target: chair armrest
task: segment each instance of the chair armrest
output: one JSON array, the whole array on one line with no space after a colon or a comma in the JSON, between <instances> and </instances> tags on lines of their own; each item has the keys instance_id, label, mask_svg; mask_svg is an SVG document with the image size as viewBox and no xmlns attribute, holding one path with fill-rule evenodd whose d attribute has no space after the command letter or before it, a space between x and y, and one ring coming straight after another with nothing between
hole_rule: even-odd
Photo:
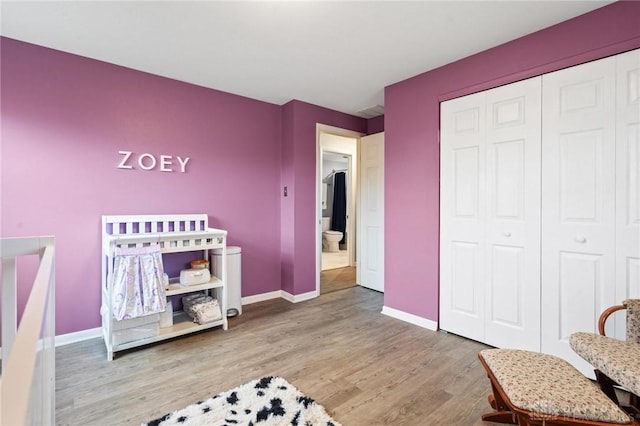
<instances>
[{"instance_id":1,"label":"chair armrest","mask_svg":"<svg viewBox=\"0 0 640 426\"><path fill-rule=\"evenodd\" d=\"M598 326L599 334L603 336L605 336L605 324L609 316L615 312L620 311L618 310L626 309L626 305L618 305L607 308L605 311L603 311L599 318L598 322Z\"/></svg>"}]
</instances>

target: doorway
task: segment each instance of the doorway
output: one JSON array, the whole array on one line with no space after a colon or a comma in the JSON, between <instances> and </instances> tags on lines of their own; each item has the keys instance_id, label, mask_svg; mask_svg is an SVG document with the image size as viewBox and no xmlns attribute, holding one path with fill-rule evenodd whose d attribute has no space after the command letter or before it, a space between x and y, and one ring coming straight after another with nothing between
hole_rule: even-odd
<instances>
[{"instance_id":1,"label":"doorway","mask_svg":"<svg viewBox=\"0 0 640 426\"><path fill-rule=\"evenodd\" d=\"M361 134L328 126L317 125L317 230L316 234L317 260L316 292L318 295L351 287L357 285L356 209L358 201L358 145Z\"/></svg>"},{"instance_id":2,"label":"doorway","mask_svg":"<svg viewBox=\"0 0 640 426\"><path fill-rule=\"evenodd\" d=\"M322 225L323 237L321 257L321 270L324 271L351 266L350 253L353 249L348 243L348 234L346 225L349 218L347 206L353 194L349 191L352 174L350 165L352 160L350 155L323 150L322 155Z\"/></svg>"}]
</instances>

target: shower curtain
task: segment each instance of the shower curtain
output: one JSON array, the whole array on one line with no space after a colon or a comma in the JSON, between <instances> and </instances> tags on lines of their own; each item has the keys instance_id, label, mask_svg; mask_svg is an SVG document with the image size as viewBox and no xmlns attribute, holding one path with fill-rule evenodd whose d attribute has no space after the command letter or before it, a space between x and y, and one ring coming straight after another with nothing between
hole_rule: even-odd
<instances>
[{"instance_id":1,"label":"shower curtain","mask_svg":"<svg viewBox=\"0 0 640 426\"><path fill-rule=\"evenodd\" d=\"M116 320L130 319L155 313L162 312L166 309L166 295L163 282L164 273L160 246L155 244L151 246L136 248L123 248L119 247L115 249L114 268L110 284L112 288L112 304L113 314Z\"/></svg>"},{"instance_id":2,"label":"shower curtain","mask_svg":"<svg viewBox=\"0 0 640 426\"><path fill-rule=\"evenodd\" d=\"M345 229L346 231L346 173L342 172L339 172L334 174L334 192L333 207L331 219L331 229L335 231L339 231L343 233L343 237L339 244L344 244L346 236Z\"/></svg>"}]
</instances>

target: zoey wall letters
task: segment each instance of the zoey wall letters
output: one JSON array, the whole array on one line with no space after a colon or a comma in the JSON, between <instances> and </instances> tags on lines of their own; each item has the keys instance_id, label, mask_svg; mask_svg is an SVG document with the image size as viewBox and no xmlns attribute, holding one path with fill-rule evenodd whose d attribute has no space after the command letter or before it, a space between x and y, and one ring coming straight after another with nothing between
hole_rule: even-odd
<instances>
[{"instance_id":1,"label":"zoey wall letters","mask_svg":"<svg viewBox=\"0 0 640 426\"><path fill-rule=\"evenodd\" d=\"M163 155L159 155L157 159L154 154L148 153L144 153L137 156L134 152L121 150L117 153L122 156L117 166L118 169L141 169L147 171L157 169L163 172L169 172L178 171L182 173L186 173L186 168L190 158L188 157L183 158L179 156Z\"/></svg>"}]
</instances>

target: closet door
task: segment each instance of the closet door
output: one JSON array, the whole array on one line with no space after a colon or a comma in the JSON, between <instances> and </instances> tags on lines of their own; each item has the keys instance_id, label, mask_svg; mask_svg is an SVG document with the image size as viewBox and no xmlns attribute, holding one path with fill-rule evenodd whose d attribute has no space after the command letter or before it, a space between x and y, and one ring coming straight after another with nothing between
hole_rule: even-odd
<instances>
[{"instance_id":1,"label":"closet door","mask_svg":"<svg viewBox=\"0 0 640 426\"><path fill-rule=\"evenodd\" d=\"M480 93L441 103L441 184L440 203L441 209L440 222L440 328L479 341L484 341L484 285L485 215L485 114L485 93Z\"/></svg>"},{"instance_id":2,"label":"closet door","mask_svg":"<svg viewBox=\"0 0 640 426\"><path fill-rule=\"evenodd\" d=\"M616 160L616 305L628 297L640 298L640 49L616 56L617 105ZM613 333L619 338L624 338L624 315L618 315L615 330L606 330Z\"/></svg>"},{"instance_id":3,"label":"closet door","mask_svg":"<svg viewBox=\"0 0 640 426\"><path fill-rule=\"evenodd\" d=\"M537 77L486 91L486 237L485 321L485 342L496 347L540 351L540 233L541 89L541 78Z\"/></svg>"},{"instance_id":4,"label":"closet door","mask_svg":"<svg viewBox=\"0 0 640 426\"><path fill-rule=\"evenodd\" d=\"M445 102L441 105L442 129L441 158L440 304L440 327L445 330L499 347L540 350L540 113L541 91L539 77Z\"/></svg>"},{"instance_id":5,"label":"closet door","mask_svg":"<svg viewBox=\"0 0 640 426\"><path fill-rule=\"evenodd\" d=\"M615 303L615 124L615 56L548 74L543 76L542 210L542 351L560 356L570 361L584 373L592 376L592 368L572 351L568 344L569 336L576 331L596 332L598 315L607 307Z\"/></svg>"}]
</instances>

